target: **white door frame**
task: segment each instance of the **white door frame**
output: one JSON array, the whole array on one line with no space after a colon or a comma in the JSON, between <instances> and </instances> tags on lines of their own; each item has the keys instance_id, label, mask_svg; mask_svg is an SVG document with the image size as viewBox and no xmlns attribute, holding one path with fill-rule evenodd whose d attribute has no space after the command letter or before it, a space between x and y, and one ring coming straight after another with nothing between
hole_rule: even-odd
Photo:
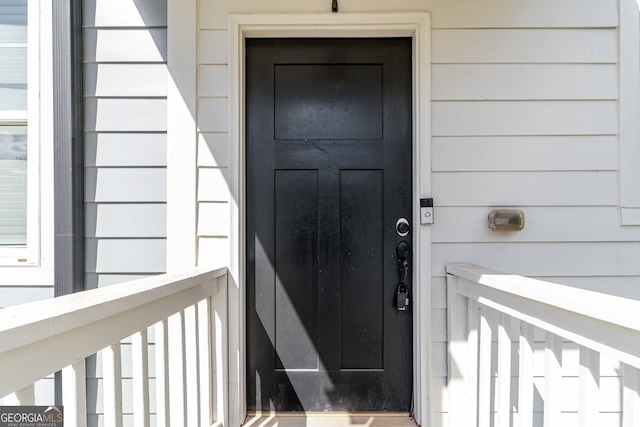
<instances>
[{"instance_id":1,"label":"white door frame","mask_svg":"<svg viewBox=\"0 0 640 427\"><path fill-rule=\"evenodd\" d=\"M431 420L430 395L431 291L430 287L431 269L431 230L429 226L421 226L419 219L419 199L431 195L431 154L430 59L430 15L427 11L406 13L373 13L303 14L245 14L229 15L229 34L230 122L229 135L231 162L230 190L232 203L231 256L230 267L232 278L229 291L229 426L239 426L246 414L245 301L245 160L245 120L244 63L246 38L292 37L411 37L413 41L413 173L414 285L414 402L416 422L427 427Z\"/></svg>"}]
</instances>

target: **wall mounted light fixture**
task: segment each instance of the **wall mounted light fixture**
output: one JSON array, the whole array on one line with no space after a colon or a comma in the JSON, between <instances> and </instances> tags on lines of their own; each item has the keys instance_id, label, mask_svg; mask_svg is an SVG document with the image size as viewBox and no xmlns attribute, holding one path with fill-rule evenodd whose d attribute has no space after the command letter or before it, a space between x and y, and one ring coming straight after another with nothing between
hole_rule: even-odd
<instances>
[{"instance_id":1,"label":"wall mounted light fixture","mask_svg":"<svg viewBox=\"0 0 640 427\"><path fill-rule=\"evenodd\" d=\"M488 216L489 228L493 231L500 231L513 232L522 230L524 228L525 220L524 212L520 210L497 209L491 211Z\"/></svg>"}]
</instances>

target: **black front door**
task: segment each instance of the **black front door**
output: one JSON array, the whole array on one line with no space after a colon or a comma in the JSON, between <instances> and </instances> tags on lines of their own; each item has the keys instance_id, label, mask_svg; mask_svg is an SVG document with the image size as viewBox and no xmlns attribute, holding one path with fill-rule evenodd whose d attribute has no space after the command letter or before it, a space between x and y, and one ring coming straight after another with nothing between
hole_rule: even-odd
<instances>
[{"instance_id":1,"label":"black front door","mask_svg":"<svg viewBox=\"0 0 640 427\"><path fill-rule=\"evenodd\" d=\"M246 53L247 277L247 325L248 407L250 411L410 411L412 390L412 311L396 309L396 297L403 270L396 249L401 241L411 242L411 232L402 237L395 227L399 218L411 218L412 63L410 39L247 39ZM406 285L411 294L410 273Z\"/></svg>"}]
</instances>

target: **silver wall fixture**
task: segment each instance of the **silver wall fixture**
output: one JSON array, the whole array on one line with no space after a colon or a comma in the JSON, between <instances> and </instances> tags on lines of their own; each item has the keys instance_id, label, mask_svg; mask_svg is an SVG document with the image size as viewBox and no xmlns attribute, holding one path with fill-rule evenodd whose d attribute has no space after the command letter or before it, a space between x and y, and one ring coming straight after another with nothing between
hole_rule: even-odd
<instances>
[{"instance_id":1,"label":"silver wall fixture","mask_svg":"<svg viewBox=\"0 0 640 427\"><path fill-rule=\"evenodd\" d=\"M424 199L420 199L420 212L421 224L434 224L434 217L433 198L426 198Z\"/></svg>"},{"instance_id":2,"label":"silver wall fixture","mask_svg":"<svg viewBox=\"0 0 640 427\"><path fill-rule=\"evenodd\" d=\"M524 228L525 220L524 212L520 210L501 209L491 210L488 217L489 227L492 231L511 232L519 231Z\"/></svg>"}]
</instances>

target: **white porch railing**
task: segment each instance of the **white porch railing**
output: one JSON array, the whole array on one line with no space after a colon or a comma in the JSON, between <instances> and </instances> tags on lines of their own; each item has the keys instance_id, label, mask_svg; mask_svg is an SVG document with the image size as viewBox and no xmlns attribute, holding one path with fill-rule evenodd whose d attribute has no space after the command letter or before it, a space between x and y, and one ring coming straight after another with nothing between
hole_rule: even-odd
<instances>
[{"instance_id":1,"label":"white porch railing","mask_svg":"<svg viewBox=\"0 0 640 427\"><path fill-rule=\"evenodd\" d=\"M178 274L167 274L0 310L0 396L7 396L5 404L34 405L34 382L59 370L63 371L63 403L65 411L65 426L87 426L85 358L101 350L103 363L104 426L123 426L122 367L121 341L131 336L133 381L133 414L135 426L150 426L150 377L156 377L156 426L199 426L226 425L227 413L227 268L214 269L198 269ZM149 372L148 328L155 328L155 372Z\"/></svg>"},{"instance_id":2,"label":"white porch railing","mask_svg":"<svg viewBox=\"0 0 640 427\"><path fill-rule=\"evenodd\" d=\"M640 301L636 301L490 270L472 265L448 265L448 292L449 398L452 409L449 414L451 426L534 426L555 427L573 425L584 427L640 427ZM604 394L617 394L601 390L601 361L612 359L618 361L618 410L600 409ZM563 356L577 346L580 359L576 361L577 387L566 387L569 360L563 361ZM534 354L544 353L543 378L539 369L534 370ZM543 330L539 344L534 338Z\"/></svg>"}]
</instances>

